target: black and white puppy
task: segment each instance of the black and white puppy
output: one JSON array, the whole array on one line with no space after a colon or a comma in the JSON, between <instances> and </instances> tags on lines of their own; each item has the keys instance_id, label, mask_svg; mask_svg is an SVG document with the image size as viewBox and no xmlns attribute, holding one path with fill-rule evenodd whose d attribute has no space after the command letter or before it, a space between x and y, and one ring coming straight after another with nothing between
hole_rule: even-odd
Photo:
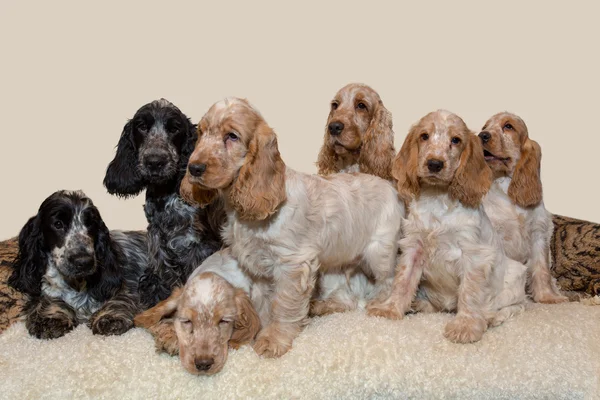
<instances>
[{"instance_id":1,"label":"black and white puppy","mask_svg":"<svg viewBox=\"0 0 600 400\"><path fill-rule=\"evenodd\" d=\"M81 192L58 191L51 195L42 203L36 216L29 219L19 234L19 250L8 285L28 295L24 311L27 329L31 335L44 339L59 338L81 323L86 322L95 334L112 335L121 334L133 327L133 318L140 310L137 288L139 278L148 264L146 235L142 232L131 232L109 231L92 201Z\"/></svg>"},{"instance_id":2,"label":"black and white puppy","mask_svg":"<svg viewBox=\"0 0 600 400\"><path fill-rule=\"evenodd\" d=\"M189 157L194 149L197 136L195 125L174 105L164 98L142 106L125 126L118 143L115 157L107 168L104 184L109 193L124 197L134 196L146 189L145 215L148 221L148 235L150 268L140 281L140 294L143 307L148 308L169 296L173 287L183 285L191 273L210 255L221 248L220 230L225 218L222 204L218 201L201 210L188 204L178 196L180 184L185 174Z\"/></svg>"}]
</instances>

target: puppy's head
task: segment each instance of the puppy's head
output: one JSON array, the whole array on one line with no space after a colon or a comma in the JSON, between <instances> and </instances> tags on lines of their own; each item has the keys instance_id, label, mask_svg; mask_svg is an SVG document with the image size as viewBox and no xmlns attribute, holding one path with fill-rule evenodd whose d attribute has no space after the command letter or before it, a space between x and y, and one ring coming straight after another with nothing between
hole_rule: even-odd
<instances>
[{"instance_id":1,"label":"puppy's head","mask_svg":"<svg viewBox=\"0 0 600 400\"><path fill-rule=\"evenodd\" d=\"M540 175L541 159L541 149L538 143L529 138L526 123L519 117L506 111L493 116L486 122L479 135L484 151L485 160L494 173L495 177L507 176L512 178L509 188L509 195L514 202L523 207L529 207L537 205L542 199L542 187Z\"/></svg>"},{"instance_id":2,"label":"puppy's head","mask_svg":"<svg viewBox=\"0 0 600 400\"><path fill-rule=\"evenodd\" d=\"M238 218L248 220L263 220L273 213L286 198L285 189L285 165L281 159L277 145L277 138L274 132L267 124L258 111L247 100L236 98L228 98L213 105L199 123L196 147L189 160L187 174L182 183L181 194L192 203L206 204L219 190L228 192L228 201L238 214ZM194 190L193 185L199 187Z\"/></svg>"},{"instance_id":3,"label":"puppy's head","mask_svg":"<svg viewBox=\"0 0 600 400\"><path fill-rule=\"evenodd\" d=\"M359 164L362 172L372 174L386 179L390 178L391 165L395 152L393 144L392 118L390 113L385 107L377 92L367 85L352 83L339 90L331 102L330 111L325 129L324 142L319 155L318 166L320 174L326 175L332 173L339 172L340 164Z\"/></svg>"},{"instance_id":4,"label":"puppy's head","mask_svg":"<svg viewBox=\"0 0 600 400\"><path fill-rule=\"evenodd\" d=\"M181 362L188 372L198 375L213 375L222 369L227 359L228 346L236 348L253 340L260 328L260 320L248 296L243 290L235 288L220 276L210 272L205 272L193 277L184 288L174 291L171 297L136 317L135 322L137 326L148 328L166 317L173 317Z\"/></svg>"},{"instance_id":5,"label":"puppy's head","mask_svg":"<svg viewBox=\"0 0 600 400\"><path fill-rule=\"evenodd\" d=\"M78 290L85 284L87 290L92 289L91 284L109 277L115 281L110 286L119 285L118 268L111 244L109 232L101 217L99 212L90 199L81 192L58 191L48 197L41 205L36 216L32 217L23 228L19 236L19 252L10 281L11 285L20 290L32 294L38 294L41 288L41 279L49 266L56 269L66 283Z\"/></svg>"},{"instance_id":6,"label":"puppy's head","mask_svg":"<svg viewBox=\"0 0 600 400\"><path fill-rule=\"evenodd\" d=\"M419 194L422 186L430 186L447 189L451 197L460 201L468 207L477 207L491 185L491 172L484 160L480 141L475 135L471 133L462 119L456 115L444 110L439 110L428 114L412 127L403 145L394 162L392 174L398 181L398 189L401 197L408 203Z\"/></svg>"},{"instance_id":7,"label":"puppy's head","mask_svg":"<svg viewBox=\"0 0 600 400\"><path fill-rule=\"evenodd\" d=\"M108 167L104 181L105 186L111 194L123 196L135 195L148 185L157 184L164 184L174 180L180 179L182 175L195 142L195 127L191 122L175 105L164 99L160 99L142 106L125 126L118 144L115 157Z\"/></svg>"}]
</instances>

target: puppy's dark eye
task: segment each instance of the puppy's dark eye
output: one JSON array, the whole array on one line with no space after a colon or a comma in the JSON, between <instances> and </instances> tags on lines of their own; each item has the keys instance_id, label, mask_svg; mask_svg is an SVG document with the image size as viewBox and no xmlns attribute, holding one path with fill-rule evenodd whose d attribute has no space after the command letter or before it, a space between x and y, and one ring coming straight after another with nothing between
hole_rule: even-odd
<instances>
[{"instance_id":1,"label":"puppy's dark eye","mask_svg":"<svg viewBox=\"0 0 600 400\"><path fill-rule=\"evenodd\" d=\"M239 136L233 132L228 132L226 136L226 140L237 141L239 138Z\"/></svg>"},{"instance_id":2,"label":"puppy's dark eye","mask_svg":"<svg viewBox=\"0 0 600 400\"><path fill-rule=\"evenodd\" d=\"M359 102L357 105L357 108L360 109L364 110L368 108L366 106L363 102Z\"/></svg>"},{"instance_id":3,"label":"puppy's dark eye","mask_svg":"<svg viewBox=\"0 0 600 400\"><path fill-rule=\"evenodd\" d=\"M461 143L461 139L457 137L453 137L451 140L451 143L456 145Z\"/></svg>"},{"instance_id":4,"label":"puppy's dark eye","mask_svg":"<svg viewBox=\"0 0 600 400\"><path fill-rule=\"evenodd\" d=\"M334 102L332 103L331 104L331 109L333 110L337 110L338 106L339 106L338 103Z\"/></svg>"},{"instance_id":5,"label":"puppy's dark eye","mask_svg":"<svg viewBox=\"0 0 600 400\"><path fill-rule=\"evenodd\" d=\"M510 123L506 123L503 127L503 129L510 130L514 130L514 128Z\"/></svg>"},{"instance_id":6,"label":"puppy's dark eye","mask_svg":"<svg viewBox=\"0 0 600 400\"><path fill-rule=\"evenodd\" d=\"M145 123L141 122L143 123L139 123L136 127L138 131L142 133L146 133L148 131L148 127Z\"/></svg>"},{"instance_id":7,"label":"puppy's dark eye","mask_svg":"<svg viewBox=\"0 0 600 400\"><path fill-rule=\"evenodd\" d=\"M420 140L427 141L429 139L429 135L426 133L422 133L420 137L422 139Z\"/></svg>"},{"instance_id":8,"label":"puppy's dark eye","mask_svg":"<svg viewBox=\"0 0 600 400\"><path fill-rule=\"evenodd\" d=\"M176 121L171 121L167 126L167 131L170 133L175 134L179 132L180 130L180 124Z\"/></svg>"},{"instance_id":9,"label":"puppy's dark eye","mask_svg":"<svg viewBox=\"0 0 600 400\"><path fill-rule=\"evenodd\" d=\"M56 221L55 221L53 225L55 229L60 230L62 230L64 227L64 223L63 225L62 221L58 220Z\"/></svg>"}]
</instances>

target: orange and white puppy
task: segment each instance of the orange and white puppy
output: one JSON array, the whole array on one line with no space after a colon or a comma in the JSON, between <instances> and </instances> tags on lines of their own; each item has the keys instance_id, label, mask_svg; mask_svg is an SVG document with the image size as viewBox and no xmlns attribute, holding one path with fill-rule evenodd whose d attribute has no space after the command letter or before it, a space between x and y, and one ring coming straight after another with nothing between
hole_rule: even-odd
<instances>
[{"instance_id":1,"label":"orange and white puppy","mask_svg":"<svg viewBox=\"0 0 600 400\"><path fill-rule=\"evenodd\" d=\"M188 372L198 375L213 375L222 369L227 359L228 347L237 348L253 340L260 328L260 319L249 297L252 282L242 271L228 249L224 249L210 256L191 275L183 288L176 289L170 297L135 318L135 325L149 329L167 318L172 318L176 335L164 335L156 340L171 341L172 343L157 343L157 347L168 349L178 346L179 354L182 364Z\"/></svg>"},{"instance_id":2,"label":"orange and white puppy","mask_svg":"<svg viewBox=\"0 0 600 400\"><path fill-rule=\"evenodd\" d=\"M528 269L528 286L534 301L544 303L557 303L569 301L560 294L554 284L550 269L551 264L550 243L553 231L552 216L544 207L540 174L541 160L541 149L538 143L529 138L527 127L523 120L514 114L504 112L495 115L486 122L479 136L483 145L485 160L494 173L494 179L490 191L484 199L484 207L504 245L507 256L525 264Z\"/></svg>"},{"instance_id":3,"label":"orange and white puppy","mask_svg":"<svg viewBox=\"0 0 600 400\"><path fill-rule=\"evenodd\" d=\"M462 343L479 341L489 325L498 325L513 314L521 311L526 298L525 290L526 266L505 256L502 244L483 208L482 200L491 186L492 174L485 162L480 141L467 127L461 118L447 111L440 110L428 114L412 127L394 163L392 174L398 181L399 196L409 205L408 216L403 225L404 238L399 242L402 253L394 281L391 295L387 300L374 302L367 307L368 314L400 320L413 304L415 310L428 312L443 311L456 312L456 316L446 325L445 336L452 341Z\"/></svg>"}]
</instances>

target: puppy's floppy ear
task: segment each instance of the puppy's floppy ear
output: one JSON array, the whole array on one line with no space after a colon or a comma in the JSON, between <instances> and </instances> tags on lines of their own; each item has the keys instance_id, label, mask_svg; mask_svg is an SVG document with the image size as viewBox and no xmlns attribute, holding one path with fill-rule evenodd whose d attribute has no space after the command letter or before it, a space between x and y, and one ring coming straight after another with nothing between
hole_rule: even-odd
<instances>
[{"instance_id":1,"label":"puppy's floppy ear","mask_svg":"<svg viewBox=\"0 0 600 400\"><path fill-rule=\"evenodd\" d=\"M176 312L180 298L183 293L183 287L176 287L168 298L160 302L155 306L137 315L134 319L134 323L136 327L148 328L154 325L164 318L169 318Z\"/></svg>"},{"instance_id":2,"label":"puppy's floppy ear","mask_svg":"<svg viewBox=\"0 0 600 400\"><path fill-rule=\"evenodd\" d=\"M260 319L254 308L252 303L246 292L238 288L235 294L235 301L237 309L237 314L231 339L229 340L229 344L232 348L236 349L254 339L261 327Z\"/></svg>"},{"instance_id":3,"label":"puppy's floppy ear","mask_svg":"<svg viewBox=\"0 0 600 400\"><path fill-rule=\"evenodd\" d=\"M188 118L186 121L186 130L183 142L181 146L180 154L179 159L179 163L178 167L180 172L178 177L181 181L186 173L187 175L187 167L189 159L195 148L196 143L198 138L197 130L197 126L193 124Z\"/></svg>"},{"instance_id":4,"label":"puppy's floppy ear","mask_svg":"<svg viewBox=\"0 0 600 400\"><path fill-rule=\"evenodd\" d=\"M397 187L399 196L404 202L407 207L412 200L420 194L420 186L417 174L419 146L418 143L418 125L414 125L409 132L399 152L393 162L391 173L393 178L397 181Z\"/></svg>"},{"instance_id":5,"label":"puppy's floppy ear","mask_svg":"<svg viewBox=\"0 0 600 400\"><path fill-rule=\"evenodd\" d=\"M468 132L465 147L461 155L459 166L449 187L449 193L451 198L459 200L465 206L474 208L478 207L482 200L489 190L492 182L492 172L485 161L483 148L480 140L474 133Z\"/></svg>"},{"instance_id":6,"label":"puppy's floppy ear","mask_svg":"<svg viewBox=\"0 0 600 400\"><path fill-rule=\"evenodd\" d=\"M360 152L359 161L360 171L368 174L375 175L387 180L391 180L391 169L395 154L394 141L394 136L392 122L392 115L384 106L381 100L379 100L372 118L362 141L362 148Z\"/></svg>"},{"instance_id":7,"label":"puppy's floppy ear","mask_svg":"<svg viewBox=\"0 0 600 400\"><path fill-rule=\"evenodd\" d=\"M241 168L230 193L230 200L240 219L245 220L263 220L276 211L280 204L286 200L285 175L285 165L278 150L276 133L262 120L258 126L249 144L248 152L245 163Z\"/></svg>"},{"instance_id":8,"label":"puppy's floppy ear","mask_svg":"<svg viewBox=\"0 0 600 400\"><path fill-rule=\"evenodd\" d=\"M119 261L118 252L110 236L110 232L98 212L96 215L97 221L94 222L99 226L98 234L94 243L94 249L98 267L97 271L88 280L88 288L90 296L98 300L104 301L114 296L122 286L123 282L123 272Z\"/></svg>"},{"instance_id":9,"label":"puppy's floppy ear","mask_svg":"<svg viewBox=\"0 0 600 400\"><path fill-rule=\"evenodd\" d=\"M130 120L124 127L122 134L118 143L115 157L108 166L104 180L104 185L109 193L124 197L134 196L143 190L145 186L143 182L137 167L138 159L138 150L135 144L133 134L133 122Z\"/></svg>"},{"instance_id":10,"label":"puppy's floppy ear","mask_svg":"<svg viewBox=\"0 0 600 400\"><path fill-rule=\"evenodd\" d=\"M41 228L41 217L39 213L35 216L30 218L20 232L18 240L19 247L18 254L14 262L13 271L8 281L9 285L21 292L31 295L39 295L41 292L41 281L46 269L48 260L43 235Z\"/></svg>"},{"instance_id":11,"label":"puppy's floppy ear","mask_svg":"<svg viewBox=\"0 0 600 400\"><path fill-rule=\"evenodd\" d=\"M212 203L218 194L217 190L207 189L202 189L197 185L192 184L189 179L189 171L187 171L181 182L179 189L180 196L189 204L198 207L202 207Z\"/></svg>"},{"instance_id":12,"label":"puppy's floppy ear","mask_svg":"<svg viewBox=\"0 0 600 400\"><path fill-rule=\"evenodd\" d=\"M522 146L521 156L515 168L508 190L509 197L518 205L524 208L533 207L539 204L542 200L542 185L540 173L541 165L541 148L538 143L528 138Z\"/></svg>"},{"instance_id":13,"label":"puppy's floppy ear","mask_svg":"<svg viewBox=\"0 0 600 400\"><path fill-rule=\"evenodd\" d=\"M339 172L336 166L336 164L338 157L333 148L329 142L329 133L328 128L330 121L330 117L328 117L326 126L325 127L325 131L323 143L318 156L317 164L318 170L318 174L324 176Z\"/></svg>"}]
</instances>

